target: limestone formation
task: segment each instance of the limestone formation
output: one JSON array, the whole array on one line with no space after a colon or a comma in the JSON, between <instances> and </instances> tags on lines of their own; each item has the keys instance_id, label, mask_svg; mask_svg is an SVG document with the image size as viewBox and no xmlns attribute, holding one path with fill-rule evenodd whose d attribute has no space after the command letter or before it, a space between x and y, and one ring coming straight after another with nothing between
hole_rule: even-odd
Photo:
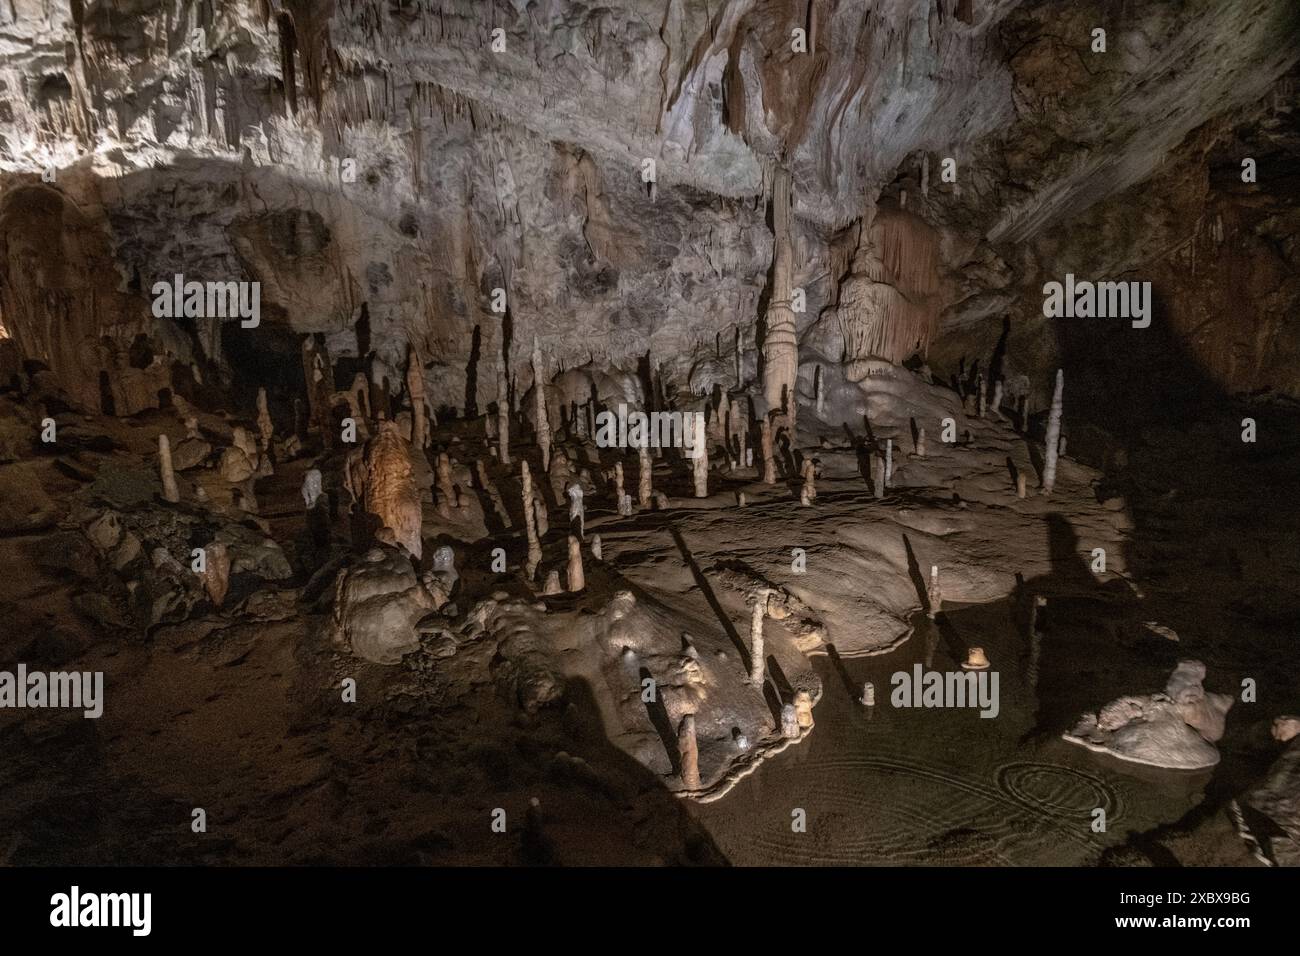
<instances>
[{"instance_id":1,"label":"limestone formation","mask_svg":"<svg viewBox=\"0 0 1300 956\"><path fill-rule=\"evenodd\" d=\"M688 714L683 715L678 727L677 736L682 788L688 790L699 790L701 783L698 763L699 754L696 736L695 714Z\"/></svg>"},{"instance_id":2,"label":"limestone formation","mask_svg":"<svg viewBox=\"0 0 1300 956\"><path fill-rule=\"evenodd\" d=\"M750 654L751 662L749 678L751 684L761 686L764 681L765 658L764 635L764 623L767 612L770 589L758 588L752 596L753 602L751 609L750 644Z\"/></svg>"},{"instance_id":3,"label":"limestone formation","mask_svg":"<svg viewBox=\"0 0 1300 956\"><path fill-rule=\"evenodd\" d=\"M460 508L460 502L452 476L452 470L450 457L447 452L441 452L437 455L435 468L437 497L437 508L441 517L448 520L451 516L452 508Z\"/></svg>"},{"instance_id":4,"label":"limestone formation","mask_svg":"<svg viewBox=\"0 0 1300 956\"><path fill-rule=\"evenodd\" d=\"M1059 449L1063 400L1062 402L1064 380L1063 371L1058 369L1046 433L1046 445L1042 485L1042 493L1051 494L1055 487Z\"/></svg>"},{"instance_id":5,"label":"limestone formation","mask_svg":"<svg viewBox=\"0 0 1300 956\"><path fill-rule=\"evenodd\" d=\"M305 474L301 490L307 511L315 508L323 492L322 475L319 469L311 468Z\"/></svg>"},{"instance_id":6,"label":"limestone formation","mask_svg":"<svg viewBox=\"0 0 1300 956\"><path fill-rule=\"evenodd\" d=\"M496 398L497 414L497 455L503 465L510 465L509 444L509 415L510 409L508 395L508 388L509 380L507 367L504 359L498 363L497 376L497 394Z\"/></svg>"},{"instance_id":7,"label":"limestone formation","mask_svg":"<svg viewBox=\"0 0 1300 956\"><path fill-rule=\"evenodd\" d=\"M533 503L534 499L532 480L527 460L521 462L521 492L525 531L527 538L528 553L525 568L527 579L532 582L542 557L540 542L537 530Z\"/></svg>"},{"instance_id":8,"label":"limestone formation","mask_svg":"<svg viewBox=\"0 0 1300 956\"><path fill-rule=\"evenodd\" d=\"M1019 471L1016 476L1016 492L1017 498L1022 499L1026 498L1027 492L1027 480L1026 475L1023 471Z\"/></svg>"},{"instance_id":9,"label":"limestone formation","mask_svg":"<svg viewBox=\"0 0 1300 956\"><path fill-rule=\"evenodd\" d=\"M616 461L613 470L613 477L615 492L615 501L619 504L620 514L622 513L621 508L621 503L625 495L623 466L621 461Z\"/></svg>"},{"instance_id":10,"label":"limestone formation","mask_svg":"<svg viewBox=\"0 0 1300 956\"><path fill-rule=\"evenodd\" d=\"M584 494L581 484L576 481L568 485L566 493L570 503L568 511L569 519L569 526L571 530L576 526L579 539L585 539L585 517Z\"/></svg>"},{"instance_id":11,"label":"limestone formation","mask_svg":"<svg viewBox=\"0 0 1300 956\"><path fill-rule=\"evenodd\" d=\"M922 458L926 457L927 452L926 439L926 432L924 426L918 429L915 447L915 453L918 457Z\"/></svg>"},{"instance_id":12,"label":"limestone formation","mask_svg":"<svg viewBox=\"0 0 1300 956\"><path fill-rule=\"evenodd\" d=\"M932 565L927 591L927 615L932 621L942 608L943 595L940 584L939 569L937 565Z\"/></svg>"},{"instance_id":13,"label":"limestone formation","mask_svg":"<svg viewBox=\"0 0 1300 956\"><path fill-rule=\"evenodd\" d=\"M547 415L546 388L546 380L543 358L537 337L534 336L531 360L534 383L534 409L536 438L540 449L543 470L549 470L551 449L551 430Z\"/></svg>"},{"instance_id":14,"label":"limestone formation","mask_svg":"<svg viewBox=\"0 0 1300 956\"><path fill-rule=\"evenodd\" d=\"M874 707L876 702L875 687L871 681L866 681L863 685L862 693L859 702L868 707Z\"/></svg>"},{"instance_id":15,"label":"limestone formation","mask_svg":"<svg viewBox=\"0 0 1300 956\"><path fill-rule=\"evenodd\" d=\"M603 560L602 548L603 548L601 537L599 534L593 535L590 547L592 554L596 560Z\"/></svg>"},{"instance_id":16,"label":"limestone formation","mask_svg":"<svg viewBox=\"0 0 1300 956\"><path fill-rule=\"evenodd\" d=\"M793 698L793 703L799 728L803 731L810 729L814 725L813 712L813 702L811 694L806 690L801 690L797 690Z\"/></svg>"},{"instance_id":17,"label":"limestone formation","mask_svg":"<svg viewBox=\"0 0 1300 956\"><path fill-rule=\"evenodd\" d=\"M887 488L892 484L893 461L893 446L892 439L887 439L884 463L883 480L883 484Z\"/></svg>"},{"instance_id":18,"label":"limestone formation","mask_svg":"<svg viewBox=\"0 0 1300 956\"><path fill-rule=\"evenodd\" d=\"M568 544L567 575L568 591L576 593L585 590L585 577L581 552L580 541L575 535L569 535L567 540Z\"/></svg>"},{"instance_id":19,"label":"limestone formation","mask_svg":"<svg viewBox=\"0 0 1300 956\"><path fill-rule=\"evenodd\" d=\"M781 710L780 728L781 736L789 741L799 739L801 732L799 720L796 708L793 704L785 704Z\"/></svg>"},{"instance_id":20,"label":"limestone formation","mask_svg":"<svg viewBox=\"0 0 1300 956\"><path fill-rule=\"evenodd\" d=\"M257 425L261 443L261 449L264 454L269 454L273 444L274 434L274 428L268 407L266 389L259 386L256 399L257 417Z\"/></svg>"},{"instance_id":21,"label":"limestone formation","mask_svg":"<svg viewBox=\"0 0 1300 956\"><path fill-rule=\"evenodd\" d=\"M707 444L703 428L697 428L695 438L696 446L692 450L692 468L693 490L695 498L704 498L708 496L708 482L709 464Z\"/></svg>"},{"instance_id":22,"label":"limestone formation","mask_svg":"<svg viewBox=\"0 0 1300 956\"><path fill-rule=\"evenodd\" d=\"M423 367L417 349L413 345L409 348L406 375L406 384L411 407L411 445L418 455L427 444L427 428L425 402L425 389Z\"/></svg>"},{"instance_id":23,"label":"limestone formation","mask_svg":"<svg viewBox=\"0 0 1300 956\"><path fill-rule=\"evenodd\" d=\"M815 477L816 468L812 459L805 458L802 468L803 483L800 495L800 501L802 506L810 506L816 498Z\"/></svg>"},{"instance_id":24,"label":"limestone formation","mask_svg":"<svg viewBox=\"0 0 1300 956\"><path fill-rule=\"evenodd\" d=\"M638 479L638 506L644 509L650 507L653 495L652 480L652 461L648 449L643 446L638 446L638 458L639 462Z\"/></svg>"},{"instance_id":25,"label":"limestone formation","mask_svg":"<svg viewBox=\"0 0 1300 956\"><path fill-rule=\"evenodd\" d=\"M792 307L793 283L793 254L791 238L791 176L789 170L782 166L776 169L771 192L771 204L775 235L772 293L766 317L766 332L763 345L764 367L764 394L768 410L781 414L786 427L793 431L796 413L795 390L798 368L798 348L794 313Z\"/></svg>"},{"instance_id":26,"label":"limestone formation","mask_svg":"<svg viewBox=\"0 0 1300 956\"><path fill-rule=\"evenodd\" d=\"M553 568L548 571L542 591L543 595L550 596L554 596L563 593L558 569Z\"/></svg>"},{"instance_id":27,"label":"limestone formation","mask_svg":"<svg viewBox=\"0 0 1300 956\"><path fill-rule=\"evenodd\" d=\"M772 422L765 418L760 424L760 443L763 465L762 480L764 484L773 485L776 481L776 468L773 438Z\"/></svg>"},{"instance_id":28,"label":"limestone formation","mask_svg":"<svg viewBox=\"0 0 1300 956\"><path fill-rule=\"evenodd\" d=\"M180 495L173 469L169 439L165 434L160 434L158 438L159 458L159 467L163 499L169 502L176 503L180 501Z\"/></svg>"},{"instance_id":29,"label":"limestone formation","mask_svg":"<svg viewBox=\"0 0 1300 956\"><path fill-rule=\"evenodd\" d=\"M402 437L396 422L384 421L379 424L378 432L368 444L366 454L366 471L363 504L365 512L378 517L381 526L391 528L397 540L417 561L422 556L422 513L420 497L413 472L409 445Z\"/></svg>"},{"instance_id":30,"label":"limestone formation","mask_svg":"<svg viewBox=\"0 0 1300 956\"><path fill-rule=\"evenodd\" d=\"M540 495L534 495L533 506L533 513L535 525L539 539L544 539L549 533L549 516L548 509L545 502Z\"/></svg>"},{"instance_id":31,"label":"limestone formation","mask_svg":"<svg viewBox=\"0 0 1300 956\"><path fill-rule=\"evenodd\" d=\"M397 548L378 546L369 550L362 559L340 574L336 586L330 632L334 644L370 661L382 664L395 664L406 654L419 648L419 636L414 626L425 614L444 605L448 597L432 578L421 579L416 573L410 558Z\"/></svg>"},{"instance_id":32,"label":"limestone formation","mask_svg":"<svg viewBox=\"0 0 1300 956\"><path fill-rule=\"evenodd\" d=\"M204 548L204 569L200 575L205 591L214 607L221 608L228 591L231 562L229 552L226 544L218 541L211 543Z\"/></svg>"},{"instance_id":33,"label":"limestone formation","mask_svg":"<svg viewBox=\"0 0 1300 956\"><path fill-rule=\"evenodd\" d=\"M1112 701L1095 714L1085 714L1071 731L1063 735L1066 740L1125 760L1168 769L1203 769L1217 764L1220 755L1213 744L1223 735L1224 717L1234 701L1230 695L1207 693L1203 687L1206 667L1198 661L1182 661L1174 670L1163 693L1141 696L1125 696Z\"/></svg>"},{"instance_id":34,"label":"limestone formation","mask_svg":"<svg viewBox=\"0 0 1300 956\"><path fill-rule=\"evenodd\" d=\"M966 670L984 670L990 668L990 663L982 647L974 646L968 648L967 654L967 658L960 666Z\"/></svg>"}]
</instances>

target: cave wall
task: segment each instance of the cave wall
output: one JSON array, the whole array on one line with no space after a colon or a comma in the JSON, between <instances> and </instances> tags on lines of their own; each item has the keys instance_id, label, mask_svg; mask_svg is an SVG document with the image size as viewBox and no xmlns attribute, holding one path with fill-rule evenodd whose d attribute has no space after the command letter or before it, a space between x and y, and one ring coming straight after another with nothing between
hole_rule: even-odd
<instances>
[{"instance_id":1,"label":"cave wall","mask_svg":"<svg viewBox=\"0 0 1300 956\"><path fill-rule=\"evenodd\" d=\"M997 347L1008 318L1007 370L1038 390L1062 355L1058 331L1041 320L1041 280L1075 263L1083 273L1150 270L1172 325L1228 388L1300 391L1287 332L1215 327L1223 291L1245 284L1271 317L1294 310L1289 219L1268 207L1278 182L1262 181L1243 211L1207 212L1215 196L1241 198L1188 171L1171 203L1142 192L1153 213L1134 213L1131 198L1169 173L1171 155L1227 162L1222 129L1198 147L1197 132L1216 116L1260 124L1299 48L1295 6L1276 0L1053 4L1020 2L772 0L582 2L279 0L230 3L15 3L0 12L6 54L0 67L0 195L29 187L43 170L58 172L51 187L102 218L118 315L95 323L147 330L151 351L222 379L232 376L222 339L249 331L213 320L179 323L193 355L147 313L149 284L172 275L261 281L265 322L284 326L269 347L320 332L335 359L373 359L383 377L400 384L408 341L425 357L429 401L462 409L471 380L480 409L495 396L494 363L508 337L514 376L528 387L527 344L535 333L558 368L594 361L631 368L646 355L678 384L740 332L747 349L756 348L773 255L768 192L778 162L792 171L795 284L806 291L807 308L795 317L803 344L837 360L844 354L843 316L859 317L848 332L899 360L907 338L929 343L929 362L943 375ZM1251 254L1204 256L1195 282L1147 250L1183 240L1174 211L1192 208L1226 237L1251 235ZM937 271L894 263L912 287L870 264L896 209L917 221L910 252L938 257ZM1109 51L1092 54L1090 30L1107 27ZM939 179L942 158L957 160L957 183ZM909 324L905 336L878 325L882 314ZM508 313L491 310L496 287L508 289ZM809 53L791 50L791 30L805 30ZM475 340L483 370L470 370Z\"/></svg>"}]
</instances>

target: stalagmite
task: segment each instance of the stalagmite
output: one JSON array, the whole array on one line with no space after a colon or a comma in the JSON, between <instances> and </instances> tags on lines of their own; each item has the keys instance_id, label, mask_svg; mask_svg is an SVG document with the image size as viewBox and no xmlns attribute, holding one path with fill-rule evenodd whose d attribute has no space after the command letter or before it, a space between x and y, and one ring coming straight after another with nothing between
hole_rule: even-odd
<instances>
[{"instance_id":1,"label":"stalagmite","mask_svg":"<svg viewBox=\"0 0 1300 956\"><path fill-rule=\"evenodd\" d=\"M448 452L440 452L437 457L435 469L437 496L437 506L439 514L445 518L451 518L451 507L459 508L460 504L452 476L451 461Z\"/></svg>"},{"instance_id":2,"label":"stalagmite","mask_svg":"<svg viewBox=\"0 0 1300 956\"><path fill-rule=\"evenodd\" d=\"M863 704L868 707L874 707L876 702L874 685L870 680L863 683L863 689L862 694L859 700Z\"/></svg>"},{"instance_id":3,"label":"stalagmite","mask_svg":"<svg viewBox=\"0 0 1300 956\"><path fill-rule=\"evenodd\" d=\"M990 668L990 664L982 647L974 646L968 648L968 655L966 661L961 664L961 667L966 670L982 670Z\"/></svg>"},{"instance_id":4,"label":"stalagmite","mask_svg":"<svg viewBox=\"0 0 1300 956\"><path fill-rule=\"evenodd\" d=\"M1057 447L1058 453L1058 459L1066 457L1067 436L1062 435L1059 440Z\"/></svg>"},{"instance_id":5,"label":"stalagmite","mask_svg":"<svg viewBox=\"0 0 1300 956\"><path fill-rule=\"evenodd\" d=\"M806 458L803 464L803 484L800 496L800 505L809 506L816 499L815 476L815 465L812 459Z\"/></svg>"},{"instance_id":6,"label":"stalagmite","mask_svg":"<svg viewBox=\"0 0 1300 956\"><path fill-rule=\"evenodd\" d=\"M1027 481L1025 471L1018 471L1016 478L1016 494L1018 499L1025 499L1027 492Z\"/></svg>"},{"instance_id":7,"label":"stalagmite","mask_svg":"<svg viewBox=\"0 0 1300 956\"><path fill-rule=\"evenodd\" d=\"M603 548L600 534L593 535L590 547L593 557L597 560L603 560Z\"/></svg>"},{"instance_id":8,"label":"stalagmite","mask_svg":"<svg viewBox=\"0 0 1300 956\"><path fill-rule=\"evenodd\" d=\"M509 415L508 386L508 372L504 359L498 364L497 395L497 435L499 460L505 465L510 465L509 448Z\"/></svg>"},{"instance_id":9,"label":"stalagmite","mask_svg":"<svg viewBox=\"0 0 1300 956\"><path fill-rule=\"evenodd\" d=\"M551 596L563 593L559 575L558 569L551 569L547 574L542 593L544 595Z\"/></svg>"},{"instance_id":10,"label":"stalagmite","mask_svg":"<svg viewBox=\"0 0 1300 956\"><path fill-rule=\"evenodd\" d=\"M322 474L316 467L308 470L305 474L301 490L307 511L315 508L323 492L323 483Z\"/></svg>"},{"instance_id":11,"label":"stalagmite","mask_svg":"<svg viewBox=\"0 0 1300 956\"><path fill-rule=\"evenodd\" d=\"M214 607L220 608L228 591L231 563L226 544L214 541L204 548L204 570L200 575L205 591Z\"/></svg>"},{"instance_id":12,"label":"stalagmite","mask_svg":"<svg viewBox=\"0 0 1300 956\"><path fill-rule=\"evenodd\" d=\"M976 383L977 405L977 417L981 419L985 417L986 409L986 393L984 376L981 371L977 376Z\"/></svg>"},{"instance_id":13,"label":"stalagmite","mask_svg":"<svg viewBox=\"0 0 1300 956\"><path fill-rule=\"evenodd\" d=\"M1000 410L1002 402L1004 389L1004 384L1003 379L999 378L995 381L994 386L991 407L995 417L1001 420L1003 417Z\"/></svg>"},{"instance_id":14,"label":"stalagmite","mask_svg":"<svg viewBox=\"0 0 1300 956\"><path fill-rule=\"evenodd\" d=\"M793 703L796 713L798 724L801 730L808 730L814 725L813 712L813 701L810 693L805 690L799 690L794 694Z\"/></svg>"},{"instance_id":15,"label":"stalagmite","mask_svg":"<svg viewBox=\"0 0 1300 956\"><path fill-rule=\"evenodd\" d=\"M878 454L873 454L871 459L872 465L872 475L873 493L875 498L880 499L885 498L885 479L886 465L883 457Z\"/></svg>"},{"instance_id":16,"label":"stalagmite","mask_svg":"<svg viewBox=\"0 0 1300 956\"><path fill-rule=\"evenodd\" d=\"M918 429L915 447L915 453L918 457L925 458L927 453L926 440L926 433L924 427Z\"/></svg>"},{"instance_id":17,"label":"stalagmite","mask_svg":"<svg viewBox=\"0 0 1300 956\"><path fill-rule=\"evenodd\" d=\"M680 721L677 733L681 780L683 788L689 790L698 790L701 784L698 763L698 748L694 714L685 714Z\"/></svg>"},{"instance_id":18,"label":"stalagmite","mask_svg":"<svg viewBox=\"0 0 1300 956\"><path fill-rule=\"evenodd\" d=\"M708 496L708 477L709 465L707 443L702 425L702 419L698 416L695 421L700 424L695 429L695 446L692 450L692 472L694 496L698 498L704 498Z\"/></svg>"},{"instance_id":19,"label":"stalagmite","mask_svg":"<svg viewBox=\"0 0 1300 956\"><path fill-rule=\"evenodd\" d=\"M642 508L648 508L651 503L653 493L652 484L652 462L648 447L638 446L639 471L638 476L638 505Z\"/></svg>"},{"instance_id":20,"label":"stalagmite","mask_svg":"<svg viewBox=\"0 0 1300 956\"><path fill-rule=\"evenodd\" d=\"M886 439L886 448L884 470L883 477L884 485L887 489L892 481L892 471L893 467L892 450L892 439Z\"/></svg>"},{"instance_id":21,"label":"stalagmite","mask_svg":"<svg viewBox=\"0 0 1300 956\"><path fill-rule=\"evenodd\" d=\"M419 492L414 475L408 445L395 422L383 421L366 450L366 473L363 503L366 512L378 516L382 527L390 528L398 542L417 560L422 556L422 511Z\"/></svg>"},{"instance_id":22,"label":"stalagmite","mask_svg":"<svg viewBox=\"0 0 1300 956\"><path fill-rule=\"evenodd\" d=\"M1051 494L1055 486L1059 448L1063 399L1063 387L1064 381L1063 370L1058 369L1047 429L1042 488L1043 494Z\"/></svg>"},{"instance_id":23,"label":"stalagmite","mask_svg":"<svg viewBox=\"0 0 1300 956\"><path fill-rule=\"evenodd\" d=\"M615 462L613 473L615 489L615 500L618 505L620 514L622 514L622 509L621 504L625 495L624 480L624 474L622 461Z\"/></svg>"},{"instance_id":24,"label":"stalagmite","mask_svg":"<svg viewBox=\"0 0 1300 956\"><path fill-rule=\"evenodd\" d=\"M532 480L527 460L521 462L521 477L522 503L528 550L527 562L525 567L528 580L532 581L542 556L539 538L535 522Z\"/></svg>"},{"instance_id":25,"label":"stalagmite","mask_svg":"<svg viewBox=\"0 0 1300 956\"><path fill-rule=\"evenodd\" d=\"M819 416L824 413L825 391L825 382L824 367L819 364L815 367L814 382L816 409Z\"/></svg>"},{"instance_id":26,"label":"stalagmite","mask_svg":"<svg viewBox=\"0 0 1300 956\"><path fill-rule=\"evenodd\" d=\"M533 502L535 523L539 539L544 538L549 534L549 516L545 501L540 495L536 495Z\"/></svg>"},{"instance_id":27,"label":"stalagmite","mask_svg":"<svg viewBox=\"0 0 1300 956\"><path fill-rule=\"evenodd\" d=\"M566 492L569 499L569 525L571 532L576 522L577 528L577 534L580 540L585 539L585 517L584 494L581 484L574 482L567 487Z\"/></svg>"},{"instance_id":28,"label":"stalagmite","mask_svg":"<svg viewBox=\"0 0 1300 956\"><path fill-rule=\"evenodd\" d=\"M273 435L273 423L269 413L266 391L264 387L259 387L256 399L257 415L257 425L261 441L261 447L264 454L269 454L272 447Z\"/></svg>"},{"instance_id":29,"label":"stalagmite","mask_svg":"<svg viewBox=\"0 0 1300 956\"><path fill-rule=\"evenodd\" d=\"M536 437L541 453L543 469L549 471L551 448L551 431L547 415L544 364L537 337L534 336L531 360L534 380L534 402Z\"/></svg>"},{"instance_id":30,"label":"stalagmite","mask_svg":"<svg viewBox=\"0 0 1300 956\"><path fill-rule=\"evenodd\" d=\"M927 615L932 621L941 609L942 601L943 600L939 577L939 569L937 565L932 565L930 579L927 589Z\"/></svg>"},{"instance_id":31,"label":"stalagmite","mask_svg":"<svg viewBox=\"0 0 1300 956\"><path fill-rule=\"evenodd\" d=\"M791 237L791 174L784 166L775 170L771 199L773 215L775 245L771 296L766 317L766 331L763 347L764 369L764 392L768 410L782 413L786 427L793 433L796 415L796 384L798 368L798 353L794 312L792 308L793 282L793 251Z\"/></svg>"},{"instance_id":32,"label":"stalagmite","mask_svg":"<svg viewBox=\"0 0 1300 956\"><path fill-rule=\"evenodd\" d=\"M781 714L781 734L783 738L793 740L799 738L801 733L797 712L795 706L791 704L787 704L782 707Z\"/></svg>"},{"instance_id":33,"label":"stalagmite","mask_svg":"<svg viewBox=\"0 0 1300 956\"><path fill-rule=\"evenodd\" d=\"M416 348L412 345L409 350L406 374L406 382L411 408L411 444L418 454L425 448L427 432L425 413L425 388L422 364Z\"/></svg>"},{"instance_id":34,"label":"stalagmite","mask_svg":"<svg viewBox=\"0 0 1300 956\"><path fill-rule=\"evenodd\" d=\"M764 623L770 590L765 588L761 588L754 592L754 602L751 611L750 646L751 661L750 682L756 686L761 686L764 680L765 655L764 642Z\"/></svg>"},{"instance_id":35,"label":"stalagmite","mask_svg":"<svg viewBox=\"0 0 1300 956\"><path fill-rule=\"evenodd\" d=\"M567 583L569 592L579 592L585 589L585 577L579 539L573 535L568 535Z\"/></svg>"},{"instance_id":36,"label":"stalagmite","mask_svg":"<svg viewBox=\"0 0 1300 956\"><path fill-rule=\"evenodd\" d=\"M745 507L747 503L746 496L743 490L736 493L736 501L738 507Z\"/></svg>"},{"instance_id":37,"label":"stalagmite","mask_svg":"<svg viewBox=\"0 0 1300 956\"><path fill-rule=\"evenodd\" d=\"M771 422L765 418L760 425L760 438L763 461L763 471L762 482L769 485L776 483L776 473L772 427Z\"/></svg>"},{"instance_id":38,"label":"stalagmite","mask_svg":"<svg viewBox=\"0 0 1300 956\"><path fill-rule=\"evenodd\" d=\"M164 433L158 436L160 477L162 486L162 495L165 500L172 503L180 502L180 495L173 469L169 439Z\"/></svg>"}]
</instances>

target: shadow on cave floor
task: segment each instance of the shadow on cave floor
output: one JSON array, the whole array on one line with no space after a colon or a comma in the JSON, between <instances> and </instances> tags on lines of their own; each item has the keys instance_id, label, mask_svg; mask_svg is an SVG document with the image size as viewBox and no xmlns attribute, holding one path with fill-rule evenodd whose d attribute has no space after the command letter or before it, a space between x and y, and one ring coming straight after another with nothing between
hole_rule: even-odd
<instances>
[{"instance_id":1,"label":"shadow on cave floor","mask_svg":"<svg viewBox=\"0 0 1300 956\"><path fill-rule=\"evenodd\" d=\"M1116 461L1115 448L1123 451L1099 488L1101 495L1123 495L1134 526L1124 558L1128 573L1142 590L1141 616L1172 628L1181 639L1158 656L1160 668L1176 658L1198 658L1208 666L1207 689L1231 694L1236 701L1219 747L1223 759L1207 785L1205 798L1182 818L1133 842L1151 855L1159 854L1158 841L1203 824L1263 772L1277 753L1266 728L1273 717L1300 709L1300 656L1296 636L1300 622L1300 506L1296 493L1300 469L1300 405L1285 398L1233 396L1220 387L1170 331L1158 300L1153 321L1147 330L1085 321L1060 323L1067 392L1066 411L1113 443L1111 453L1094 455ZM1071 444L1089 464L1089 427ZM1242 702L1242 685L1247 679L1257 686L1256 702ZM1244 418L1254 420L1255 442L1243 442Z\"/></svg>"}]
</instances>

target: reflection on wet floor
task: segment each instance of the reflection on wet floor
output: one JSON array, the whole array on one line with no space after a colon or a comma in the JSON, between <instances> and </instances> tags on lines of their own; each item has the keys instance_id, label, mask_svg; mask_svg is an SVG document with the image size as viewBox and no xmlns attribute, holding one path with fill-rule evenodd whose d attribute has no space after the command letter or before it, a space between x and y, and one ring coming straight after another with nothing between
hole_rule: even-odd
<instances>
[{"instance_id":1,"label":"reflection on wet floor","mask_svg":"<svg viewBox=\"0 0 1300 956\"><path fill-rule=\"evenodd\" d=\"M1198 802L1210 774L1154 771L1095 755L1060 740L1060 715L1075 715L1107 701L1110 688L1161 688L1163 660L1143 661L1116 650L1103 628L1069 624L1066 620L1084 620L1082 601L1048 624L1035 647L1013 600L997 604L946 611L935 623L918 614L914 636L895 652L877 657L842 660L833 652L815 661L826 690L815 710L816 725L809 739L766 762L719 803L696 807L698 817L733 864L1087 865L1131 833L1177 819ZM897 708L891 702L891 675L920 663L941 671L957 670L970 645L983 646L998 676L999 714L981 719L978 708ZM864 680L875 683L875 707L859 704ZM792 812L799 807L806 812L807 832L792 832ZM1105 810L1106 833L1093 832L1094 810ZM1039 693L1053 694L1050 706L1042 706Z\"/></svg>"}]
</instances>

